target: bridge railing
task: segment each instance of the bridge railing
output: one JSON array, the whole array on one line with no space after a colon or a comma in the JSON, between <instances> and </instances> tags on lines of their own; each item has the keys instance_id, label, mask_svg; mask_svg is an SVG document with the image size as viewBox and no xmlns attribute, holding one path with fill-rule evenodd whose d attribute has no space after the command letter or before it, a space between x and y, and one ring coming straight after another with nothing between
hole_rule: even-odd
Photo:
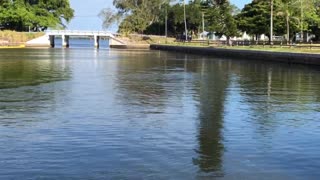
<instances>
[{"instance_id":1,"label":"bridge railing","mask_svg":"<svg viewBox=\"0 0 320 180\"><path fill-rule=\"evenodd\" d=\"M113 36L117 36L118 34L107 31L94 31L78 30L48 30L44 32L49 35L80 35L78 36L85 35L92 35L92 36L96 35L100 36L98 35L105 35L103 36L107 35L113 37Z\"/></svg>"}]
</instances>

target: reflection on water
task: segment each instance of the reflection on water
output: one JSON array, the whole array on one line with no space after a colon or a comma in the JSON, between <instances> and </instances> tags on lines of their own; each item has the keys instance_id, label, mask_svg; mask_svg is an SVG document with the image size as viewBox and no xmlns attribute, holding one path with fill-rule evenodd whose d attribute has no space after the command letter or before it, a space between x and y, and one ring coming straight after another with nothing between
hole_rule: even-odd
<instances>
[{"instance_id":1,"label":"reflection on water","mask_svg":"<svg viewBox=\"0 0 320 180\"><path fill-rule=\"evenodd\" d=\"M137 51L78 49L12 49L0 51L0 146L0 179L146 179L204 179L208 178L235 179L315 179L320 176L318 171L320 159L318 152L320 145L320 73L319 68L270 63L209 58L185 54L154 51Z\"/></svg>"},{"instance_id":2,"label":"reflection on water","mask_svg":"<svg viewBox=\"0 0 320 180\"><path fill-rule=\"evenodd\" d=\"M66 59L64 51L59 51L54 53L50 50L46 49L36 50L25 49L17 51L12 49L0 51L1 62L0 60L0 124L7 125L16 124L18 120L25 119L26 114L35 114L43 109L46 110L53 108L58 94L66 90L57 90L57 85L49 84L52 82L64 81L69 79L71 75L68 65L65 61ZM39 121L40 117L34 118L26 120L29 121Z\"/></svg>"},{"instance_id":3,"label":"reflection on water","mask_svg":"<svg viewBox=\"0 0 320 180\"><path fill-rule=\"evenodd\" d=\"M54 54L48 49L33 51L35 50L20 50L23 52L19 52L19 55L15 55L16 51L9 49L4 52L0 52L0 56L2 61L0 61L0 89L13 88L30 85L38 85L42 83L48 83L54 81L59 81L63 80L68 79L70 75L65 59L67 58L65 53L62 51Z\"/></svg>"},{"instance_id":4,"label":"reflection on water","mask_svg":"<svg viewBox=\"0 0 320 180\"><path fill-rule=\"evenodd\" d=\"M214 172L215 176L223 176L222 162L223 150L224 152L223 138L221 130L223 126L224 107L225 97L225 91L228 86L229 80L228 81L229 75L226 71L228 68L228 63L218 61L204 66L206 72L216 72L214 73L207 73L202 75L201 78L197 84L199 87L198 94L200 103L199 108L199 136L198 134L199 147L197 151L200 156L194 160L194 163L199 165L202 171L207 173Z\"/></svg>"}]
</instances>

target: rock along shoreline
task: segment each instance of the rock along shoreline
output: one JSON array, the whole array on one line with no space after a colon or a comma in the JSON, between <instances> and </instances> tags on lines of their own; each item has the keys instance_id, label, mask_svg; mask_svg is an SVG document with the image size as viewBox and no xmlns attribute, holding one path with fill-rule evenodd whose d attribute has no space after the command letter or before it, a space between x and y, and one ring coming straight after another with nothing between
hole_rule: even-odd
<instances>
[{"instance_id":1,"label":"rock along shoreline","mask_svg":"<svg viewBox=\"0 0 320 180\"><path fill-rule=\"evenodd\" d=\"M234 58L238 59L255 60L272 61L277 62L281 62L291 64L297 64L316 65L320 65L320 54L295 53L287 52L272 52L268 51L246 50L228 49L208 47L199 47L177 46L163 45L155 44L151 44L149 49L156 50L160 50L178 52L182 52L186 53L202 55L220 57Z\"/></svg>"}]
</instances>

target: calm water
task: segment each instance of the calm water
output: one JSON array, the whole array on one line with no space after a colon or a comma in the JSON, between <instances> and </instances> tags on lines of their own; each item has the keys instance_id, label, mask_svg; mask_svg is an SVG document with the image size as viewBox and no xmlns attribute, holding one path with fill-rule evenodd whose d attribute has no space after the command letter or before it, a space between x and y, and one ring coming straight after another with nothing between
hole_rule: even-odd
<instances>
[{"instance_id":1,"label":"calm water","mask_svg":"<svg viewBox=\"0 0 320 180\"><path fill-rule=\"evenodd\" d=\"M153 51L133 51L81 49L9 49L0 51L0 179L165 179L319 179L320 172L320 69L303 66L291 66L282 64L209 58L184 54Z\"/></svg>"}]
</instances>

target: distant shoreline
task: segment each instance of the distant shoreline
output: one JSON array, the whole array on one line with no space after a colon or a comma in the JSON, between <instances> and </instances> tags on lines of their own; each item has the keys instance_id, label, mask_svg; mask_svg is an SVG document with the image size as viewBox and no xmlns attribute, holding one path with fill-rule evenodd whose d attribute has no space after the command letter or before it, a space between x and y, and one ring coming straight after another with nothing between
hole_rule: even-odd
<instances>
[{"instance_id":1,"label":"distant shoreline","mask_svg":"<svg viewBox=\"0 0 320 180\"><path fill-rule=\"evenodd\" d=\"M27 47L23 44L19 45L15 45L11 46L11 45L0 46L0 49L14 49L23 48Z\"/></svg>"},{"instance_id":2,"label":"distant shoreline","mask_svg":"<svg viewBox=\"0 0 320 180\"><path fill-rule=\"evenodd\" d=\"M41 32L19 32L8 30L4 30L0 31L0 49L20 48L24 48L27 41L34 39L43 35L45 33Z\"/></svg>"}]
</instances>

